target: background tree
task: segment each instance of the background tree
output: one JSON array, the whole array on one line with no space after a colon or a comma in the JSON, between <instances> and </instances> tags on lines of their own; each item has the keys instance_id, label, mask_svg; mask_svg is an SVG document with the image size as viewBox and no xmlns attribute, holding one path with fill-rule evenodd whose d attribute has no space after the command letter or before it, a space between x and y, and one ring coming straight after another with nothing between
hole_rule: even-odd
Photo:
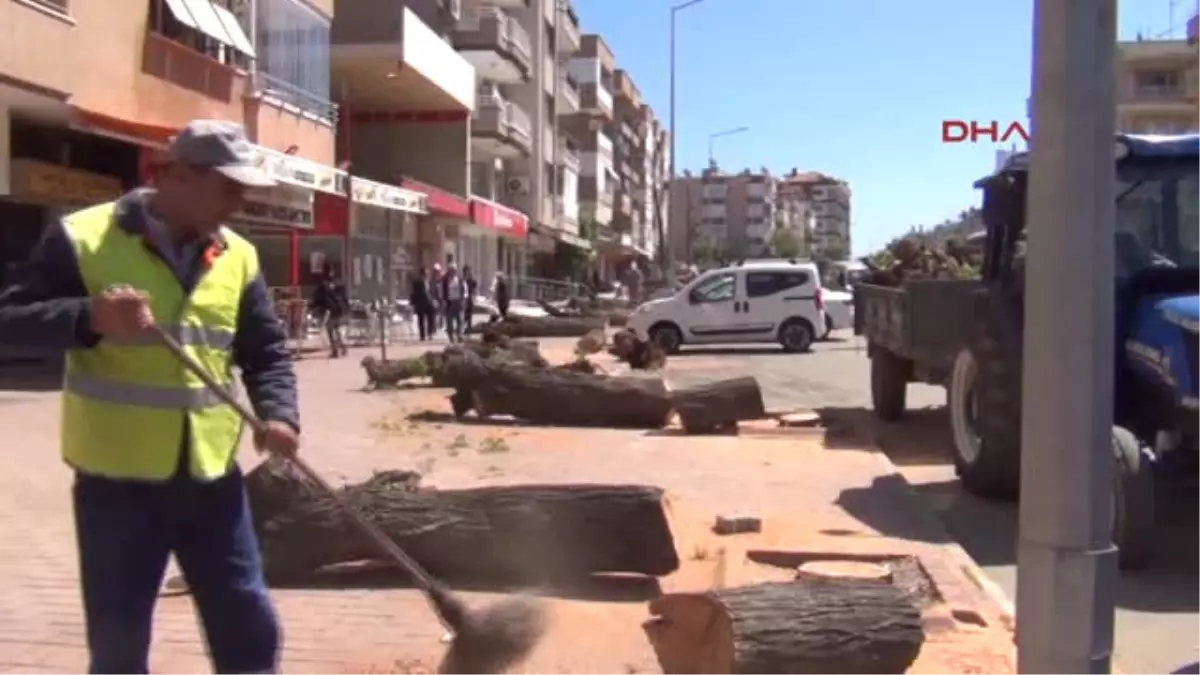
<instances>
[{"instance_id":1,"label":"background tree","mask_svg":"<svg viewBox=\"0 0 1200 675\"><path fill-rule=\"evenodd\" d=\"M804 251L803 244L798 234L794 231L788 228L778 228L773 233L770 244L770 248L773 255L780 258L793 259L801 257Z\"/></svg>"}]
</instances>

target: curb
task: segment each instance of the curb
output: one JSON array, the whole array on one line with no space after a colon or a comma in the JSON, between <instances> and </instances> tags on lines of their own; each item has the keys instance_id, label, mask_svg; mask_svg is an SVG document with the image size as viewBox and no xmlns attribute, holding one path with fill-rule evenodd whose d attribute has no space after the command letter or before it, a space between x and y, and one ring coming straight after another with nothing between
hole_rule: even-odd
<instances>
[{"instance_id":1,"label":"curb","mask_svg":"<svg viewBox=\"0 0 1200 675\"><path fill-rule=\"evenodd\" d=\"M945 534L945 542L936 545L948 552L954 558L959 571L970 583L994 608L1007 629L1015 635L1016 619L1015 606L1004 590L988 577L986 573L957 541L946 532L936 514L919 503L920 498L915 489L899 469L873 441L869 443L869 450L883 466L887 473L899 479L917 508L934 521Z\"/></svg>"}]
</instances>

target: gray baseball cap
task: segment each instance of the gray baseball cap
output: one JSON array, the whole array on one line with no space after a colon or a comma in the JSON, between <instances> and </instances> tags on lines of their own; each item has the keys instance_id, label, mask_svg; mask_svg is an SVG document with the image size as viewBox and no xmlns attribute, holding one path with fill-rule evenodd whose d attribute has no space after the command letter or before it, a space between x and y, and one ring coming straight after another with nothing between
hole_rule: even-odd
<instances>
[{"instance_id":1,"label":"gray baseball cap","mask_svg":"<svg viewBox=\"0 0 1200 675\"><path fill-rule=\"evenodd\" d=\"M234 181L248 187L268 187L276 185L276 181L259 165L253 146L246 137L243 126L233 122L218 120L192 120L172 140L167 152L167 160L199 167L212 168Z\"/></svg>"}]
</instances>

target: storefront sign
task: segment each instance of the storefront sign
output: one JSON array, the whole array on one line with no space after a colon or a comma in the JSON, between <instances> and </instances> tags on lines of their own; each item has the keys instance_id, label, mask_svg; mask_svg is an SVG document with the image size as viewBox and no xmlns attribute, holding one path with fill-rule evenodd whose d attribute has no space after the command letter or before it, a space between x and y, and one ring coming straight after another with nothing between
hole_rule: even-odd
<instances>
[{"instance_id":1,"label":"storefront sign","mask_svg":"<svg viewBox=\"0 0 1200 675\"><path fill-rule=\"evenodd\" d=\"M375 206L386 209L422 214L428 213L427 198L425 194L394 186L358 178L351 178L351 197L354 202Z\"/></svg>"},{"instance_id":2,"label":"storefront sign","mask_svg":"<svg viewBox=\"0 0 1200 675\"><path fill-rule=\"evenodd\" d=\"M349 177L346 172L299 157L256 146L253 150L255 166L262 168L276 180L282 183L311 190L316 190L347 197L348 191Z\"/></svg>"},{"instance_id":3,"label":"storefront sign","mask_svg":"<svg viewBox=\"0 0 1200 675\"><path fill-rule=\"evenodd\" d=\"M471 203L471 220L473 224L506 236L518 238L524 238L528 233L528 218L522 213L514 209L486 200L473 196Z\"/></svg>"},{"instance_id":4,"label":"storefront sign","mask_svg":"<svg viewBox=\"0 0 1200 675\"><path fill-rule=\"evenodd\" d=\"M14 197L61 204L88 205L103 203L117 199L124 191L120 179L34 160L17 158L11 160L10 169L11 193Z\"/></svg>"},{"instance_id":5,"label":"storefront sign","mask_svg":"<svg viewBox=\"0 0 1200 675\"><path fill-rule=\"evenodd\" d=\"M314 225L313 192L284 185L270 188L258 188L247 191L242 211L233 218L238 221L279 227L303 229L313 229Z\"/></svg>"}]
</instances>

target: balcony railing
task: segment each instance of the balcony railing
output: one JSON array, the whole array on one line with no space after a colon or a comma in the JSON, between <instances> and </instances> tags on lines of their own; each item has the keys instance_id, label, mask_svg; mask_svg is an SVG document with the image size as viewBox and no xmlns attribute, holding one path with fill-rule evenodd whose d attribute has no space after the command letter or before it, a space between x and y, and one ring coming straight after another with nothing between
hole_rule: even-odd
<instances>
[{"instance_id":1,"label":"balcony railing","mask_svg":"<svg viewBox=\"0 0 1200 675\"><path fill-rule=\"evenodd\" d=\"M151 32L146 34L143 50L142 68L144 73L218 101L230 102L233 97L235 79L242 77L236 70L177 42Z\"/></svg>"},{"instance_id":2,"label":"balcony railing","mask_svg":"<svg viewBox=\"0 0 1200 675\"><path fill-rule=\"evenodd\" d=\"M1182 85L1162 86L1147 85L1128 88L1122 99L1131 102L1159 102L1168 103L1177 102L1182 103L1187 101L1189 94L1188 88ZM1193 90L1192 95L1196 95Z\"/></svg>"},{"instance_id":3,"label":"balcony railing","mask_svg":"<svg viewBox=\"0 0 1200 675\"><path fill-rule=\"evenodd\" d=\"M563 104L564 114L572 114L576 112L580 109L580 98L578 86L568 76L562 75L559 80L558 93Z\"/></svg>"},{"instance_id":4,"label":"balcony railing","mask_svg":"<svg viewBox=\"0 0 1200 675\"><path fill-rule=\"evenodd\" d=\"M496 114L501 131L528 146L532 144L532 125L531 118L523 109L495 94L479 94L477 101L476 111L472 114L475 119L480 119L487 113Z\"/></svg>"},{"instance_id":5,"label":"balcony railing","mask_svg":"<svg viewBox=\"0 0 1200 675\"><path fill-rule=\"evenodd\" d=\"M581 44L581 30L577 19L567 2L559 1L558 18L559 35L557 43L560 52L573 53L578 50Z\"/></svg>"},{"instance_id":6,"label":"balcony railing","mask_svg":"<svg viewBox=\"0 0 1200 675\"><path fill-rule=\"evenodd\" d=\"M496 46L513 54L527 70L532 68L533 49L530 37L517 21L504 12L494 7L478 7L464 13L455 28L455 46L460 49Z\"/></svg>"},{"instance_id":7,"label":"balcony railing","mask_svg":"<svg viewBox=\"0 0 1200 675\"><path fill-rule=\"evenodd\" d=\"M613 100L611 91L602 84L593 82L584 84L580 88L581 107L591 112L598 113L611 118L613 111Z\"/></svg>"}]
</instances>

